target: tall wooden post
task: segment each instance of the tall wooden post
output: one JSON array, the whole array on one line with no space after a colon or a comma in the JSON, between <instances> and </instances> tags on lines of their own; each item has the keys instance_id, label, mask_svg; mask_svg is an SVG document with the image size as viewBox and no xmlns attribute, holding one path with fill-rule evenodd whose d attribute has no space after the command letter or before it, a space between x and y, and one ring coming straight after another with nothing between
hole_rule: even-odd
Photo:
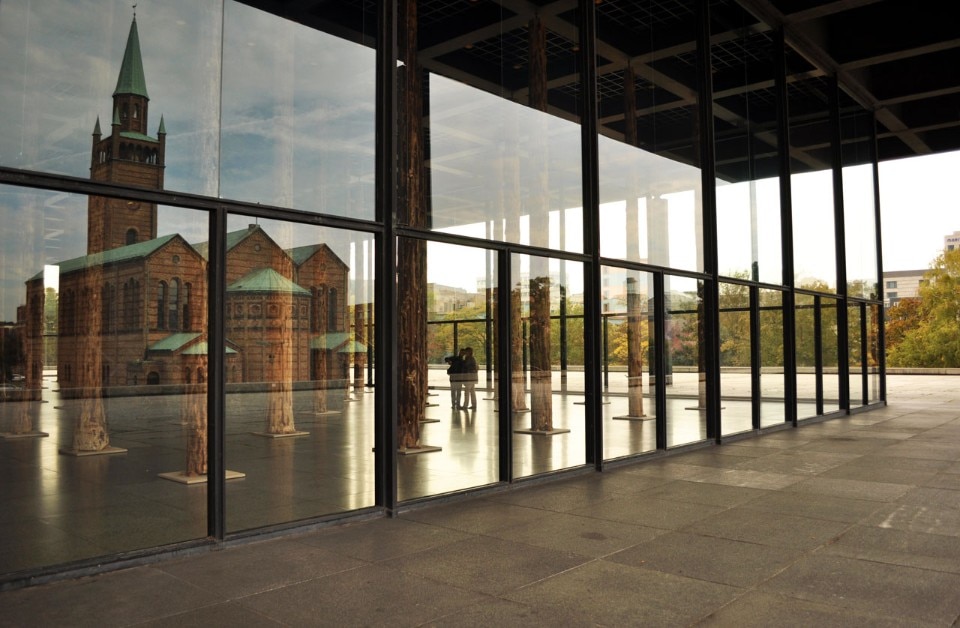
<instances>
[{"instance_id":1,"label":"tall wooden post","mask_svg":"<svg viewBox=\"0 0 960 628\"><path fill-rule=\"evenodd\" d=\"M534 172L533 180L529 182L529 203L531 244L547 247L547 227L550 202L548 154L549 150L548 125L546 115L547 105L547 76L546 27L538 16L529 21L530 97L530 107L542 113L536 118L542 122L533 130L530 140L534 161L531 165ZM552 430L552 367L550 357L551 342L550 325L550 296L551 286L548 261L541 257L531 257L529 285L530 313L531 431L548 432Z\"/></svg>"},{"instance_id":2,"label":"tall wooden post","mask_svg":"<svg viewBox=\"0 0 960 628\"><path fill-rule=\"evenodd\" d=\"M106 451L110 444L106 413L104 407L102 394L102 267L98 265L84 271L79 291L82 307L78 308L77 315L79 324L78 344L79 350L77 367L80 407L75 426L71 450L65 453L79 454Z\"/></svg>"},{"instance_id":3,"label":"tall wooden post","mask_svg":"<svg viewBox=\"0 0 960 628\"><path fill-rule=\"evenodd\" d=\"M181 415L181 424L186 425L188 434L187 439L186 462L185 475L189 477L207 475L207 453L208 449L207 432L207 385L205 381L193 389L188 385L185 389L180 409ZM200 355L196 365L198 372L208 373L208 361L206 355Z\"/></svg>"},{"instance_id":4,"label":"tall wooden post","mask_svg":"<svg viewBox=\"0 0 960 628\"><path fill-rule=\"evenodd\" d=\"M628 347L628 416L633 417L645 417L643 403L643 357L641 305L641 296L638 292L636 278L627 278L627 299L628 321L627 329ZM626 221L626 243L627 259L640 261L638 181L639 174L634 167L628 166L625 203ZM632 66L628 63L624 72L624 141L635 148L637 142L637 112L635 74Z\"/></svg>"},{"instance_id":5,"label":"tall wooden post","mask_svg":"<svg viewBox=\"0 0 960 628\"><path fill-rule=\"evenodd\" d=\"M420 448L420 423L425 413L427 364L426 357L426 243L420 239L400 238L397 244L397 290L398 310L403 313L398 322L399 358L397 434L398 447L401 451ZM423 75L417 55L417 0L401 0L399 23L399 55L403 65L398 70L398 116L399 136L398 159L399 164L397 220L400 224L413 227L427 227L427 220L424 190L422 113L423 109Z\"/></svg>"}]
</instances>

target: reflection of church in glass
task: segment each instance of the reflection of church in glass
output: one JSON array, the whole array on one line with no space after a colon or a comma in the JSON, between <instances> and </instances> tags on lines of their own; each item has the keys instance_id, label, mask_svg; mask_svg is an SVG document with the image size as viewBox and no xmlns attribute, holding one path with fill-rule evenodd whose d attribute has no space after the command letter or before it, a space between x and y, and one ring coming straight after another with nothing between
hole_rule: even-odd
<instances>
[{"instance_id":1,"label":"reflection of church in glass","mask_svg":"<svg viewBox=\"0 0 960 628\"><path fill-rule=\"evenodd\" d=\"M207 243L192 245L178 234L157 237L157 204L93 196L88 199L87 255L59 263L59 324L57 370L61 389L202 383L206 380ZM340 350L352 345L347 332L347 266L327 245L319 244L284 250L258 225L227 234L227 290L225 308L227 382L294 381L347 378L347 355ZM149 106L135 17L131 26L113 100L113 114L110 134L103 138L99 117L93 133L91 179L153 189L163 189L166 130L161 116L156 138L147 134ZM44 277L42 272L27 281L28 378L38 383L44 355L41 334L28 331L43 328Z\"/></svg>"}]
</instances>

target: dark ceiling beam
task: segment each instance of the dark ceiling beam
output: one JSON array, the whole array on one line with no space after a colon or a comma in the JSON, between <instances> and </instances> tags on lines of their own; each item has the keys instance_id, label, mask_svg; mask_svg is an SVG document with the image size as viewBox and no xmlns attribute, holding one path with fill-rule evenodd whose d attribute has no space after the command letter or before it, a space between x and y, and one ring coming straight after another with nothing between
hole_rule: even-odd
<instances>
[{"instance_id":1,"label":"dark ceiling beam","mask_svg":"<svg viewBox=\"0 0 960 628\"><path fill-rule=\"evenodd\" d=\"M835 74L840 85L851 97L867 110L875 112L878 121L894 133L916 154L929 154L934 151L890 109L884 106L860 80L850 71L843 69L826 51L804 32L793 24L790 17L782 13L767 0L737 0L741 5L756 17L772 27L783 26L785 41L798 53L814 66L831 75Z\"/></svg>"},{"instance_id":2,"label":"dark ceiling beam","mask_svg":"<svg viewBox=\"0 0 960 628\"><path fill-rule=\"evenodd\" d=\"M797 24L808 21L819 19L854 9L879 3L883 0L838 0L834 2L828 2L821 5L804 10L794 12L786 16L786 23L791 24Z\"/></svg>"},{"instance_id":3,"label":"dark ceiling beam","mask_svg":"<svg viewBox=\"0 0 960 628\"><path fill-rule=\"evenodd\" d=\"M865 58L841 64L840 68L846 71L859 69L875 65L897 61L919 56L945 51L960 47L960 38L952 39L927 45Z\"/></svg>"}]
</instances>

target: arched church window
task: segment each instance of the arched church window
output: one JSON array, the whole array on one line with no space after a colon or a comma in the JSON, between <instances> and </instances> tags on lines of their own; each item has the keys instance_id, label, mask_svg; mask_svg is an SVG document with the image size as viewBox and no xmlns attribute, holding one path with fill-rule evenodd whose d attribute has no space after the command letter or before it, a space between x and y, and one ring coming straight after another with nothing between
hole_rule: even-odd
<instances>
[{"instance_id":1,"label":"arched church window","mask_svg":"<svg viewBox=\"0 0 960 628\"><path fill-rule=\"evenodd\" d=\"M130 245L137 243L137 231L135 228L131 228L126 231L125 244Z\"/></svg>"},{"instance_id":2,"label":"arched church window","mask_svg":"<svg viewBox=\"0 0 960 628\"><path fill-rule=\"evenodd\" d=\"M154 371L150 371L147 376L147 385L158 385L160 382L160 378L159 373Z\"/></svg>"},{"instance_id":3,"label":"arched church window","mask_svg":"<svg viewBox=\"0 0 960 628\"><path fill-rule=\"evenodd\" d=\"M166 307L168 295L168 285L163 281L158 282L157 297L157 329L166 329Z\"/></svg>"},{"instance_id":4,"label":"arched church window","mask_svg":"<svg viewBox=\"0 0 960 628\"><path fill-rule=\"evenodd\" d=\"M169 315L168 326L169 330L180 330L180 321L179 317L180 311L181 289L181 281L177 278L173 278L169 286L168 317Z\"/></svg>"},{"instance_id":5,"label":"arched church window","mask_svg":"<svg viewBox=\"0 0 960 628\"><path fill-rule=\"evenodd\" d=\"M192 283L185 283L184 286L182 302L182 329L185 331L191 331L191 318L190 305L192 293Z\"/></svg>"},{"instance_id":6,"label":"arched church window","mask_svg":"<svg viewBox=\"0 0 960 628\"><path fill-rule=\"evenodd\" d=\"M330 289L328 294L327 325L327 330L336 330L338 322L337 309L338 308L337 301L338 295L336 289Z\"/></svg>"}]
</instances>

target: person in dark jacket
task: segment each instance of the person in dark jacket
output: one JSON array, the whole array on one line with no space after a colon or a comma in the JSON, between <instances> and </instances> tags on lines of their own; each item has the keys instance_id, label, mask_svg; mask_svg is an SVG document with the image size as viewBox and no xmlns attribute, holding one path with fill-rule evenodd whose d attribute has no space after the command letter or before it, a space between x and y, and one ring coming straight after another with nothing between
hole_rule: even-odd
<instances>
[{"instance_id":1,"label":"person in dark jacket","mask_svg":"<svg viewBox=\"0 0 960 628\"><path fill-rule=\"evenodd\" d=\"M457 409L460 407L460 400L463 383L463 366L464 362L463 358L464 352L462 349L459 354L446 357L445 361L448 365L447 373L450 379L451 399L452 408Z\"/></svg>"},{"instance_id":2,"label":"person in dark jacket","mask_svg":"<svg viewBox=\"0 0 960 628\"><path fill-rule=\"evenodd\" d=\"M467 347L464 351L464 355L462 369L464 393L464 407L468 409L476 409L477 403L475 390L478 380L478 366L471 347Z\"/></svg>"}]
</instances>

